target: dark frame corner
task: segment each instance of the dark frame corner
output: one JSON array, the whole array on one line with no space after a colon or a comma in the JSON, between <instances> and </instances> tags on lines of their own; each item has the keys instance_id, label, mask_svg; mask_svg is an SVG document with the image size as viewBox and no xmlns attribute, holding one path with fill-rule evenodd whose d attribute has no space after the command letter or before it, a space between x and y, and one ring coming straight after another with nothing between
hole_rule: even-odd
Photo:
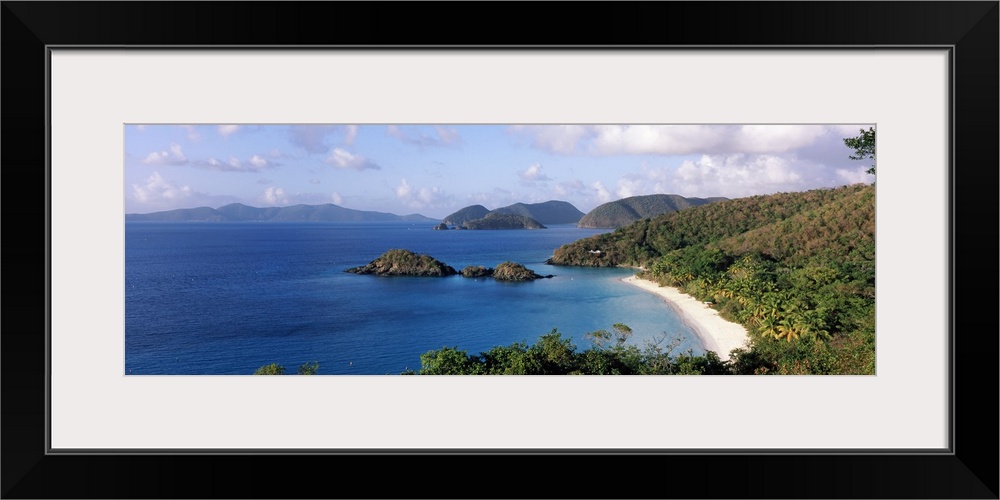
<instances>
[{"instance_id":1,"label":"dark frame corner","mask_svg":"<svg viewBox=\"0 0 1000 500\"><path fill-rule=\"evenodd\" d=\"M5 294L8 327L2 338L2 494L4 498L383 497L478 497L901 498L998 498L997 318L990 307L997 303L998 205L998 87L1000 2L659 2L619 4L573 3L574 21L519 4L462 4L461 11L476 21L457 25L437 13L457 4L272 2L2 2L3 136L2 164L6 167L6 221L10 230L3 257L28 271L28 283L14 282L16 293ZM168 46L441 45L474 46L512 43L534 46L624 44L634 46L943 46L952 46L953 142L951 249L954 453L909 454L687 455L603 456L531 454L434 454L339 456L326 455L150 454L55 455L46 453L48 292L49 265L47 128L48 58L49 47ZM378 484L365 483L361 471L374 468L387 474ZM539 490L520 478L530 475L543 480ZM314 464L331 471L330 475L312 476ZM718 480L709 471L722 471L730 480ZM426 476L428 463L442 475ZM40 327L24 327L45 318Z\"/></svg>"}]
</instances>

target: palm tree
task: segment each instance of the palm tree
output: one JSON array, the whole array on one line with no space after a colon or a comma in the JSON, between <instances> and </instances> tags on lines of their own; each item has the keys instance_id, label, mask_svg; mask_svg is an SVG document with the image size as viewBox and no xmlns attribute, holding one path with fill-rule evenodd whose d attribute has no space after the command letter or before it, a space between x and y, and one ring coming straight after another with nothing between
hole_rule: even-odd
<instances>
[{"instance_id":1,"label":"palm tree","mask_svg":"<svg viewBox=\"0 0 1000 500\"><path fill-rule=\"evenodd\" d=\"M796 324L794 319L789 316L785 316L778 322L777 331L774 338L780 339L784 339L788 342L797 339L802 335Z\"/></svg>"},{"instance_id":2,"label":"palm tree","mask_svg":"<svg viewBox=\"0 0 1000 500\"><path fill-rule=\"evenodd\" d=\"M831 337L828 331L825 329L826 325L822 315L820 312L814 309L810 309L803 312L799 319L801 322L803 335L808 335L829 340Z\"/></svg>"},{"instance_id":3,"label":"palm tree","mask_svg":"<svg viewBox=\"0 0 1000 500\"><path fill-rule=\"evenodd\" d=\"M763 337L770 337L779 338L778 329L778 325L779 323L777 317L772 315L766 315L760 321L760 332Z\"/></svg>"}]
</instances>

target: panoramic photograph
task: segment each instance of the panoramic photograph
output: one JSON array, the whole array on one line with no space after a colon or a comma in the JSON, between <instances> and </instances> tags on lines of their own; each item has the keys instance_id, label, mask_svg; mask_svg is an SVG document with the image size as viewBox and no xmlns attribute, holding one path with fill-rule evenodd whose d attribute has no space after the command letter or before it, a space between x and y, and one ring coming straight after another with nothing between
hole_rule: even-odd
<instances>
[{"instance_id":1,"label":"panoramic photograph","mask_svg":"<svg viewBox=\"0 0 1000 500\"><path fill-rule=\"evenodd\" d=\"M864 124L125 124L124 128L124 375L875 375L875 125Z\"/></svg>"}]
</instances>

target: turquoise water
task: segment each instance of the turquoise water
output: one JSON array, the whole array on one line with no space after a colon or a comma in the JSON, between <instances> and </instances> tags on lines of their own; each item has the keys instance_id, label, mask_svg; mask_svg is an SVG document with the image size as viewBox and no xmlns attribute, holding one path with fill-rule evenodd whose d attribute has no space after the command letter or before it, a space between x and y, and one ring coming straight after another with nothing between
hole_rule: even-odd
<instances>
[{"instance_id":1,"label":"turquoise water","mask_svg":"<svg viewBox=\"0 0 1000 500\"><path fill-rule=\"evenodd\" d=\"M420 353L453 345L474 353L518 341L531 342L555 328L582 350L589 346L583 334L622 322L633 328L635 345L663 337L682 339L679 349L705 352L697 337L660 298L619 281L633 271L549 266L543 263L562 244L605 231L567 225L527 231L433 231L430 223L168 223L128 222L125 227L125 374L250 374L259 366L277 362L293 373L302 362L319 361L319 374L386 375L420 367ZM551 278L525 283L503 283L489 279L385 277L344 273L347 268L366 264L390 248L403 248L430 255L458 269L471 264L493 267L505 260L515 261Z\"/></svg>"}]
</instances>

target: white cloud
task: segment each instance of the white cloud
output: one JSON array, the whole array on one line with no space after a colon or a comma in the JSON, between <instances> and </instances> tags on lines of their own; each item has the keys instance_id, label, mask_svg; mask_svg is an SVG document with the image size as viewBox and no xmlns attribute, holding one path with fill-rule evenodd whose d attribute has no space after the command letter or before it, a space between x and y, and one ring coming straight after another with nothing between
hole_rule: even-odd
<instances>
[{"instance_id":1,"label":"white cloud","mask_svg":"<svg viewBox=\"0 0 1000 500\"><path fill-rule=\"evenodd\" d=\"M386 134L405 143L416 145L421 147L430 146L443 146L455 144L462 140L457 130L453 129L449 129L439 126L433 127L433 134L426 133L418 129L404 130L398 126L394 125L389 125L386 129Z\"/></svg>"},{"instance_id":2,"label":"white cloud","mask_svg":"<svg viewBox=\"0 0 1000 500\"><path fill-rule=\"evenodd\" d=\"M177 186L169 182L161 176L158 172L154 172L143 184L132 184L132 193L135 200L142 204L153 205L161 205L167 203L175 203L192 196L193 192L189 185Z\"/></svg>"},{"instance_id":3,"label":"white cloud","mask_svg":"<svg viewBox=\"0 0 1000 500\"><path fill-rule=\"evenodd\" d=\"M736 133L728 149L732 151L746 153L779 153L795 150L812 144L820 137L829 132L825 126L811 125L743 125Z\"/></svg>"},{"instance_id":4,"label":"white cloud","mask_svg":"<svg viewBox=\"0 0 1000 500\"><path fill-rule=\"evenodd\" d=\"M336 131L336 127L329 125L295 125L288 128L288 139L290 143L303 149L309 153L326 153L331 148L326 143L326 137Z\"/></svg>"},{"instance_id":5,"label":"white cloud","mask_svg":"<svg viewBox=\"0 0 1000 500\"><path fill-rule=\"evenodd\" d=\"M239 130L240 126L236 125L219 125L217 128L218 133L224 137L227 137L232 134Z\"/></svg>"},{"instance_id":6,"label":"white cloud","mask_svg":"<svg viewBox=\"0 0 1000 500\"><path fill-rule=\"evenodd\" d=\"M592 138L589 151L598 154L688 154L714 148L722 138L719 129L713 126L695 125L603 125L593 127L588 130Z\"/></svg>"},{"instance_id":7,"label":"white cloud","mask_svg":"<svg viewBox=\"0 0 1000 500\"><path fill-rule=\"evenodd\" d=\"M158 172L154 172L147 178L131 185L131 190L126 191L125 209L127 213L144 213L181 208L189 208L206 206L217 207L242 200L230 195L215 195L197 191L189 185L170 181Z\"/></svg>"},{"instance_id":8,"label":"white cloud","mask_svg":"<svg viewBox=\"0 0 1000 500\"><path fill-rule=\"evenodd\" d=\"M554 187L553 191L557 196L564 197L578 194L582 194L585 190L585 186L582 181L574 179L569 181L561 182Z\"/></svg>"},{"instance_id":9,"label":"white cloud","mask_svg":"<svg viewBox=\"0 0 1000 500\"><path fill-rule=\"evenodd\" d=\"M396 197L408 207L420 209L433 208L450 205L451 197L446 194L443 189L436 187L431 188L425 187L411 187L406 179L401 179L400 183L395 189Z\"/></svg>"},{"instance_id":10,"label":"white cloud","mask_svg":"<svg viewBox=\"0 0 1000 500\"><path fill-rule=\"evenodd\" d=\"M723 196L733 198L758 194L800 190L805 188L803 178L796 170L796 166L790 158L772 155L753 155L735 154L733 155L705 155L696 161L685 161L677 168L675 179L681 195L702 197Z\"/></svg>"},{"instance_id":11,"label":"white cloud","mask_svg":"<svg viewBox=\"0 0 1000 500\"><path fill-rule=\"evenodd\" d=\"M553 153L599 155L628 154L678 155L701 154L777 153L792 151L808 146L831 133L840 139L844 131L855 126L792 125L544 125L511 126L510 131L530 136L534 147Z\"/></svg>"},{"instance_id":12,"label":"white cloud","mask_svg":"<svg viewBox=\"0 0 1000 500\"><path fill-rule=\"evenodd\" d=\"M194 142L199 142L201 138L199 133L196 128L192 125L181 125L181 127L185 129L187 133L186 136L189 141Z\"/></svg>"},{"instance_id":13,"label":"white cloud","mask_svg":"<svg viewBox=\"0 0 1000 500\"><path fill-rule=\"evenodd\" d=\"M165 150L152 152L148 154L146 158L142 161L143 163L156 166L161 165L182 165L187 163L187 159L182 150L181 146L177 144L171 144L168 151Z\"/></svg>"},{"instance_id":14,"label":"white cloud","mask_svg":"<svg viewBox=\"0 0 1000 500\"><path fill-rule=\"evenodd\" d=\"M264 203L271 206L284 205L288 203L288 198L284 189L279 187L267 187L261 197Z\"/></svg>"},{"instance_id":15,"label":"white cloud","mask_svg":"<svg viewBox=\"0 0 1000 500\"><path fill-rule=\"evenodd\" d=\"M194 161L189 164L194 167L220 171L243 172L259 172L279 165L259 155L254 155L245 162L235 157L231 157L224 162L212 157L204 161Z\"/></svg>"},{"instance_id":16,"label":"white cloud","mask_svg":"<svg viewBox=\"0 0 1000 500\"><path fill-rule=\"evenodd\" d=\"M597 199L602 203L612 201L612 197L610 193L601 181L595 181L591 186L595 191Z\"/></svg>"},{"instance_id":17,"label":"white cloud","mask_svg":"<svg viewBox=\"0 0 1000 500\"><path fill-rule=\"evenodd\" d=\"M143 159L142 163L155 166L166 165L187 165L197 168L206 168L212 170L243 172L258 172L267 168L273 168L276 164L259 155L254 155L245 162L231 155L228 160L222 161L214 157L210 157L206 160L192 160L187 157L179 144L171 144L169 150L151 152Z\"/></svg>"},{"instance_id":18,"label":"white cloud","mask_svg":"<svg viewBox=\"0 0 1000 500\"><path fill-rule=\"evenodd\" d=\"M867 173L868 167L859 167L855 169L836 169L835 174L841 179L850 184L874 182L875 176Z\"/></svg>"},{"instance_id":19,"label":"white cloud","mask_svg":"<svg viewBox=\"0 0 1000 500\"><path fill-rule=\"evenodd\" d=\"M353 154L345 150L336 147L326 159L325 162L341 169L352 169L359 170L372 169L379 170L380 166L366 159L362 156Z\"/></svg>"},{"instance_id":20,"label":"white cloud","mask_svg":"<svg viewBox=\"0 0 1000 500\"><path fill-rule=\"evenodd\" d=\"M508 190L500 188L494 188L489 192L478 192L472 193L467 196L467 202L470 204L479 204L489 208L495 208L512 204L524 200L516 199L514 193Z\"/></svg>"},{"instance_id":21,"label":"white cloud","mask_svg":"<svg viewBox=\"0 0 1000 500\"><path fill-rule=\"evenodd\" d=\"M440 126L436 126L435 129L436 135L437 133L439 143L443 145L453 144L459 142L461 139L459 134L456 129L447 129Z\"/></svg>"},{"instance_id":22,"label":"white cloud","mask_svg":"<svg viewBox=\"0 0 1000 500\"><path fill-rule=\"evenodd\" d=\"M526 134L532 138L532 145L541 150L564 154L572 154L577 153L577 143L588 134L588 127L579 125L545 125L541 126L531 125L510 126L511 132Z\"/></svg>"},{"instance_id":23,"label":"white cloud","mask_svg":"<svg viewBox=\"0 0 1000 500\"><path fill-rule=\"evenodd\" d=\"M647 192L643 189L645 184L639 179L631 179L623 177L619 179L616 194L618 198L625 198L635 196L642 194L652 194Z\"/></svg>"},{"instance_id":24,"label":"white cloud","mask_svg":"<svg viewBox=\"0 0 1000 500\"><path fill-rule=\"evenodd\" d=\"M412 191L406 179L402 179L399 185L395 189L397 198L404 199L409 197Z\"/></svg>"},{"instance_id":25,"label":"white cloud","mask_svg":"<svg viewBox=\"0 0 1000 500\"><path fill-rule=\"evenodd\" d=\"M654 194L675 194L669 174L670 170L663 168L651 168L644 163L641 172L625 174L617 180L617 188L615 193L618 198L625 198L635 196Z\"/></svg>"},{"instance_id":26,"label":"white cloud","mask_svg":"<svg viewBox=\"0 0 1000 500\"><path fill-rule=\"evenodd\" d=\"M343 202L343 198L339 193L335 191L335 192L331 193L331 199L334 204L341 205Z\"/></svg>"},{"instance_id":27,"label":"white cloud","mask_svg":"<svg viewBox=\"0 0 1000 500\"><path fill-rule=\"evenodd\" d=\"M177 158L181 160L186 160L185 156L180 145L176 144L171 144L170 150L172 157Z\"/></svg>"},{"instance_id":28,"label":"white cloud","mask_svg":"<svg viewBox=\"0 0 1000 500\"><path fill-rule=\"evenodd\" d=\"M521 180L531 182L540 182L553 180L542 172L542 166L538 163L534 163L524 170L517 172Z\"/></svg>"},{"instance_id":29,"label":"white cloud","mask_svg":"<svg viewBox=\"0 0 1000 500\"><path fill-rule=\"evenodd\" d=\"M352 145L357 137L358 129L357 125L347 125L346 127L345 136L343 142L346 145Z\"/></svg>"},{"instance_id":30,"label":"white cloud","mask_svg":"<svg viewBox=\"0 0 1000 500\"><path fill-rule=\"evenodd\" d=\"M862 130L867 131L871 127L875 126L872 124L867 124L863 125L859 124L849 124L847 125L832 125L828 127L830 130L838 136L845 138L858 136Z\"/></svg>"},{"instance_id":31,"label":"white cloud","mask_svg":"<svg viewBox=\"0 0 1000 500\"><path fill-rule=\"evenodd\" d=\"M249 159L249 163L257 170L260 170L268 166L268 161L258 155L254 155Z\"/></svg>"}]
</instances>

